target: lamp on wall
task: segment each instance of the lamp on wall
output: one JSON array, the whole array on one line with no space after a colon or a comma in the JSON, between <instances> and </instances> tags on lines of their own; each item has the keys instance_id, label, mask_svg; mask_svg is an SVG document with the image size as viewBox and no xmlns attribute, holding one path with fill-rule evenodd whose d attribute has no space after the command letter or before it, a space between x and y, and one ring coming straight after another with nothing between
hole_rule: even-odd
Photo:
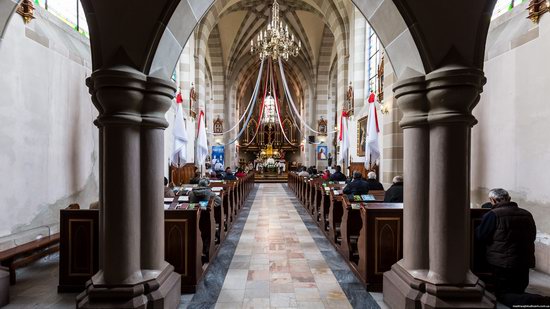
<instances>
[{"instance_id":1,"label":"lamp on wall","mask_svg":"<svg viewBox=\"0 0 550 309\"><path fill-rule=\"evenodd\" d=\"M550 0L531 0L527 8L528 12L529 12L528 17L530 20L537 24L538 24L542 15L550 11Z\"/></svg>"},{"instance_id":2,"label":"lamp on wall","mask_svg":"<svg viewBox=\"0 0 550 309\"><path fill-rule=\"evenodd\" d=\"M23 0L18 6L16 12L23 17L25 25L31 22L35 17L34 16L34 11L35 9L33 4L32 1L28 0Z\"/></svg>"}]
</instances>

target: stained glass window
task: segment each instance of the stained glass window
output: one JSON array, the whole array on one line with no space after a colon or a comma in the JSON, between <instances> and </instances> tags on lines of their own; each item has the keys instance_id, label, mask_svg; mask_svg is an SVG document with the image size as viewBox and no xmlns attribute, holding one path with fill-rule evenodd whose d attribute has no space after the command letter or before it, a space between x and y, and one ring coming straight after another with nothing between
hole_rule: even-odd
<instances>
[{"instance_id":1,"label":"stained glass window","mask_svg":"<svg viewBox=\"0 0 550 309\"><path fill-rule=\"evenodd\" d=\"M374 31L371 26L367 23L366 33L368 38L367 43L368 44L367 49L366 57L367 65L367 75L368 87L366 95L368 96L371 90L376 92L378 88L378 68L380 61L380 42Z\"/></svg>"},{"instance_id":2,"label":"stained glass window","mask_svg":"<svg viewBox=\"0 0 550 309\"><path fill-rule=\"evenodd\" d=\"M494 19L511 10L516 6L520 4L526 0L497 0L495 7L493 12L492 19Z\"/></svg>"},{"instance_id":3,"label":"stained glass window","mask_svg":"<svg viewBox=\"0 0 550 309\"><path fill-rule=\"evenodd\" d=\"M84 11L81 4L79 0L34 0L35 5L39 6L45 9L67 24L71 27L87 37L89 36L88 31L88 27L85 16Z\"/></svg>"}]
</instances>

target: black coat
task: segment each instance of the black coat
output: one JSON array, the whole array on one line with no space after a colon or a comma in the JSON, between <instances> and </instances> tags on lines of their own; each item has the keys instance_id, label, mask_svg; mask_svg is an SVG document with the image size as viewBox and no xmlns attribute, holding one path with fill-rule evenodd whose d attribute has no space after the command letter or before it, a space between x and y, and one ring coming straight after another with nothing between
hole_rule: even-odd
<instances>
[{"instance_id":1,"label":"black coat","mask_svg":"<svg viewBox=\"0 0 550 309\"><path fill-rule=\"evenodd\" d=\"M384 190L384 188L382 184L375 179L367 179L366 182L368 183L369 189L370 190Z\"/></svg>"},{"instance_id":2,"label":"black coat","mask_svg":"<svg viewBox=\"0 0 550 309\"><path fill-rule=\"evenodd\" d=\"M347 178L343 173L339 172L334 172L330 177L330 181L346 181L347 179Z\"/></svg>"},{"instance_id":3,"label":"black coat","mask_svg":"<svg viewBox=\"0 0 550 309\"><path fill-rule=\"evenodd\" d=\"M489 264L504 268L535 268L535 251L534 242L536 238L536 226L532 215L527 211L518 207L517 203L511 202L506 203L498 204L490 211L484 215L481 223L476 230L476 234L477 238L486 244L486 257Z\"/></svg>"},{"instance_id":4,"label":"black coat","mask_svg":"<svg viewBox=\"0 0 550 309\"><path fill-rule=\"evenodd\" d=\"M397 203L402 203L403 201L403 184L404 183L400 182L398 183L394 183L385 193L384 202Z\"/></svg>"},{"instance_id":5,"label":"black coat","mask_svg":"<svg viewBox=\"0 0 550 309\"><path fill-rule=\"evenodd\" d=\"M346 185L347 186L343 189L343 193L347 195L359 195L368 194L369 189L369 185L368 182L362 179L353 179L350 183Z\"/></svg>"}]
</instances>

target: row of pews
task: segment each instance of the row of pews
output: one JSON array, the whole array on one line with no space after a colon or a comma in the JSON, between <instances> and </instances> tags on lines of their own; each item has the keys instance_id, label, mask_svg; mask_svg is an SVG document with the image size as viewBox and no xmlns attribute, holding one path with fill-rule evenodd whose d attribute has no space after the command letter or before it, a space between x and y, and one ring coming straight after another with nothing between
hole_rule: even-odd
<instances>
[{"instance_id":1,"label":"row of pews","mask_svg":"<svg viewBox=\"0 0 550 309\"><path fill-rule=\"evenodd\" d=\"M222 200L221 207L216 207L212 197L205 206L189 203L188 192L182 188L190 189L194 185L182 185L181 193L172 199L165 199L165 218L164 222L165 240L165 260L174 266L176 272L181 275L181 293L194 293L198 283L209 264L215 257L220 247L238 216L254 186L255 177L252 173L235 181L211 182L210 187ZM87 209L62 209L60 213L60 259L58 292L79 292L85 289L86 283L99 269L99 211Z\"/></svg>"},{"instance_id":2,"label":"row of pews","mask_svg":"<svg viewBox=\"0 0 550 309\"><path fill-rule=\"evenodd\" d=\"M383 203L385 191L369 191L368 196L354 196L352 201L342 191L346 183L329 183L320 178L299 177L296 173L288 173L288 185L328 239L348 263L350 267L361 280L368 291L374 291L378 292L382 290L383 273L391 269L391 266L401 259L403 254L403 203ZM486 281L490 276L488 265L485 260L483 248L475 240L475 231L487 209L471 209L470 227L471 231L471 267L474 273Z\"/></svg>"}]
</instances>

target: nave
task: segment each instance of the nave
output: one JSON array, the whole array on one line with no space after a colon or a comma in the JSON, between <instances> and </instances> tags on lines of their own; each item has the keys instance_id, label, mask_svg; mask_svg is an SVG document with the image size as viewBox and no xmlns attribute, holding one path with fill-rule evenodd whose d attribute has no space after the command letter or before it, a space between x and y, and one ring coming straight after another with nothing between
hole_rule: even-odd
<instances>
[{"instance_id":1,"label":"nave","mask_svg":"<svg viewBox=\"0 0 550 309\"><path fill-rule=\"evenodd\" d=\"M387 308L382 301L382 293L368 293L362 286L342 257L329 242L286 184L256 184L221 248L199 284L195 294L182 294L180 308L363 308ZM59 255L55 254L17 271L18 283L13 286L11 304L4 308L74 308L75 293L58 294L52 287L57 285ZM550 276L532 270L528 292L548 295L550 291ZM498 308L507 308L499 305Z\"/></svg>"}]
</instances>

